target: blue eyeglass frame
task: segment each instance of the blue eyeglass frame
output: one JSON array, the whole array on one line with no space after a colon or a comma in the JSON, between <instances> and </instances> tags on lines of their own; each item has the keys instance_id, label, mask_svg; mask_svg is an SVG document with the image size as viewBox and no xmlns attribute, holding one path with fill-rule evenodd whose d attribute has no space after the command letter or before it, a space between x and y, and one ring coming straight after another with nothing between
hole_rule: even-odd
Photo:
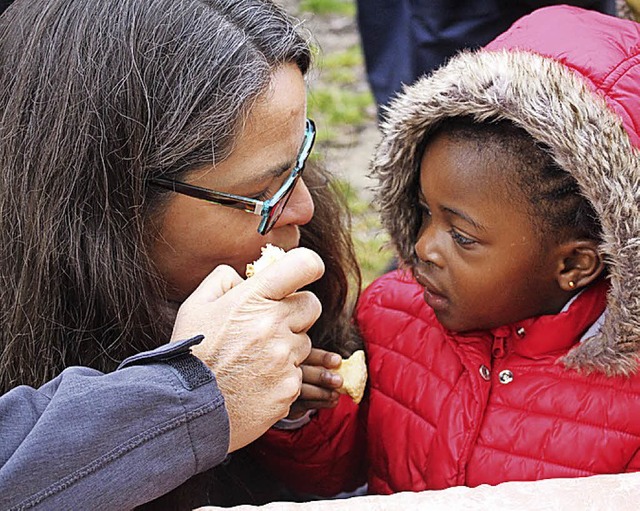
<instances>
[{"instance_id":1,"label":"blue eyeglass frame","mask_svg":"<svg viewBox=\"0 0 640 511\"><path fill-rule=\"evenodd\" d=\"M255 215L260 215L262 219L257 230L259 234L266 235L273 227L282 213L295 186L303 171L314 144L316 136L316 129L314 121L310 119L306 119L304 138L293 169L282 185L271 198L263 201L247 197L208 189L178 181L162 178L155 178L150 181L152 184L171 191L215 204L242 210ZM284 202L281 207L277 208L282 200Z\"/></svg>"}]
</instances>

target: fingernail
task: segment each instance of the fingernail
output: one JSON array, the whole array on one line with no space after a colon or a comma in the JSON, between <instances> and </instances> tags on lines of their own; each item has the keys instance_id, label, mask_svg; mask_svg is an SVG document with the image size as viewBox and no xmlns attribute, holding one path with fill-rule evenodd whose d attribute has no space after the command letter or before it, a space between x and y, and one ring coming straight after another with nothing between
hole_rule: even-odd
<instances>
[{"instance_id":1,"label":"fingernail","mask_svg":"<svg viewBox=\"0 0 640 511\"><path fill-rule=\"evenodd\" d=\"M342 377L338 375L334 374L331 374L331 383L336 386L338 386L342 385Z\"/></svg>"},{"instance_id":2,"label":"fingernail","mask_svg":"<svg viewBox=\"0 0 640 511\"><path fill-rule=\"evenodd\" d=\"M340 363L342 359L341 359L340 355L336 354L331 354L330 357L330 364L334 366L336 366Z\"/></svg>"}]
</instances>

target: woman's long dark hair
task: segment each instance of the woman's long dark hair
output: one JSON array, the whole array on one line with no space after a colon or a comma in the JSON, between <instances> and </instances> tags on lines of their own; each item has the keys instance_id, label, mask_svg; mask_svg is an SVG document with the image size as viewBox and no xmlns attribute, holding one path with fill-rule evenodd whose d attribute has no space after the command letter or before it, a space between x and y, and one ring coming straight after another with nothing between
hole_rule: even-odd
<instances>
[{"instance_id":1,"label":"woman's long dark hair","mask_svg":"<svg viewBox=\"0 0 640 511\"><path fill-rule=\"evenodd\" d=\"M274 70L284 63L296 63L304 74L310 65L310 49L289 17L267 0L17 0L0 18L0 276L0 392L21 384L40 385L71 365L84 365L111 372L123 358L169 341L172 325L162 306L163 286L149 256L150 222L162 202L148 180L160 176L177 178L195 168L225 159L254 100L267 89ZM303 243L319 251L327 263L327 274L314 288L324 303L324 312L312 335L317 343L343 352L351 350L344 343L351 338L347 282L360 283L345 224L334 219L341 209L330 189L316 188L316 217L303 231ZM323 173L317 168L304 179L315 180Z\"/></svg>"},{"instance_id":2,"label":"woman's long dark hair","mask_svg":"<svg viewBox=\"0 0 640 511\"><path fill-rule=\"evenodd\" d=\"M308 186L316 206L312 221L301 229L301 245L313 249L321 256L325 264L325 276L307 288L315 293L323 305L323 313L309 332L314 346L337 352L346 357L362 346L362 341L352 321L352 306L357 302L361 285L361 276L350 234L351 226L346 200L341 192L332 184L330 175L319 165L312 162L305 172L305 182Z\"/></svg>"}]
</instances>

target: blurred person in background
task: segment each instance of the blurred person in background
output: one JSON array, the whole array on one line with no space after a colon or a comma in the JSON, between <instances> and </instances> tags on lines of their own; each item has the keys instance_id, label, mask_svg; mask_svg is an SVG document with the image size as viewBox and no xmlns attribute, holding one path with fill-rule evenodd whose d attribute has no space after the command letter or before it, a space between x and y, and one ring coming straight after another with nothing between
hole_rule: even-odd
<instances>
[{"instance_id":1,"label":"blurred person in background","mask_svg":"<svg viewBox=\"0 0 640 511\"><path fill-rule=\"evenodd\" d=\"M382 109L403 86L411 84L419 77L438 67L462 48L478 48L486 44L508 28L520 17L540 7L556 4L569 4L595 10L608 14L616 14L616 0L570 0L561 2L533 0L510 1L506 0L357 0L357 20L364 54L367 77L377 105L379 116L384 115Z\"/></svg>"}]
</instances>

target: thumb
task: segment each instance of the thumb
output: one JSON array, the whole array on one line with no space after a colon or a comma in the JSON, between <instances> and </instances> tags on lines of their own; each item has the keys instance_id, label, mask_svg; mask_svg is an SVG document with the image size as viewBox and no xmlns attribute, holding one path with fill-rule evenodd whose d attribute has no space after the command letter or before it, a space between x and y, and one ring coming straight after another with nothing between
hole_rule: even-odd
<instances>
[{"instance_id":1,"label":"thumb","mask_svg":"<svg viewBox=\"0 0 640 511\"><path fill-rule=\"evenodd\" d=\"M206 302L212 302L216 300L233 288L245 280L230 266L226 265L219 265L205 278L193 292L189 298L191 300Z\"/></svg>"},{"instance_id":2,"label":"thumb","mask_svg":"<svg viewBox=\"0 0 640 511\"><path fill-rule=\"evenodd\" d=\"M252 286L252 291L264 298L272 300L280 300L295 292L299 289L319 279L324 273L325 268L322 260L318 254L308 248L296 248L289 251L279 260L271 264L253 277L249 278L246 282Z\"/></svg>"}]
</instances>

